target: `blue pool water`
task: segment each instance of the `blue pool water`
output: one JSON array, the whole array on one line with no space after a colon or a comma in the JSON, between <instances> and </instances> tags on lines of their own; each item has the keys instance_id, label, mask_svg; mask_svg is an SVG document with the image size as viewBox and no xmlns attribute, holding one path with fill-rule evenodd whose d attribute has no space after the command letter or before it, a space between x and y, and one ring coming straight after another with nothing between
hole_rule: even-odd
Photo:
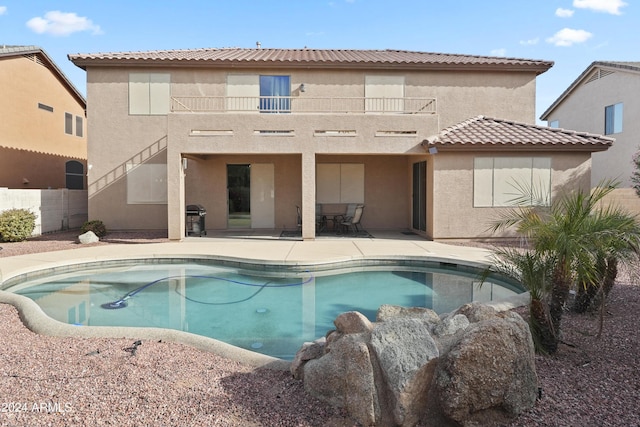
<instances>
[{"instance_id":1,"label":"blue pool water","mask_svg":"<svg viewBox=\"0 0 640 427\"><path fill-rule=\"evenodd\" d=\"M449 312L468 302L500 300L522 292L517 286L496 278L490 278L480 287L479 273L453 265L411 266L369 266L328 271L269 271L196 263L170 263L115 266L52 275L23 282L6 290L32 298L50 318L70 324L89 326L138 326L176 329L217 339L239 347L284 359L291 359L303 343L323 336L334 327L333 321L339 313L357 310L374 322L378 308L384 304L431 308L440 313Z\"/></svg>"}]
</instances>

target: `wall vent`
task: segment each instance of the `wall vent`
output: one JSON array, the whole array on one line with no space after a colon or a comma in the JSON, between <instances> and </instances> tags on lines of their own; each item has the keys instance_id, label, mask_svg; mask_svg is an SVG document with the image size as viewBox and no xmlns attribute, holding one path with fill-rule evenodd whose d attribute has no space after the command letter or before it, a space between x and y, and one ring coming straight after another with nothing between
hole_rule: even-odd
<instances>
[{"instance_id":1,"label":"wall vent","mask_svg":"<svg viewBox=\"0 0 640 427\"><path fill-rule=\"evenodd\" d=\"M584 84L587 84L599 79L607 76L614 73L614 71L606 70L604 70L599 68L593 72L588 78L585 82Z\"/></svg>"}]
</instances>

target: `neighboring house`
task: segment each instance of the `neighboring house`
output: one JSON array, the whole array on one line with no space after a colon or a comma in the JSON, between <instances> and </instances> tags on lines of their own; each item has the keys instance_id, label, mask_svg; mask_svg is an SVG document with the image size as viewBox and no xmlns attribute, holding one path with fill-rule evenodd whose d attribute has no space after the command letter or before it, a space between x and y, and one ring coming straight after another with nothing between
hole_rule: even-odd
<instances>
[{"instance_id":1,"label":"neighboring house","mask_svg":"<svg viewBox=\"0 0 640 427\"><path fill-rule=\"evenodd\" d=\"M633 155L640 150L640 76L640 62L616 62L596 61L591 64L558 98L541 116L551 127L572 129L601 134L615 138L615 142L610 150L593 154L592 163L591 186L595 186L607 179L619 181L620 185L614 192L616 199L640 214L640 201L632 187L631 178L634 168L632 161Z\"/></svg>"},{"instance_id":2,"label":"neighboring house","mask_svg":"<svg viewBox=\"0 0 640 427\"><path fill-rule=\"evenodd\" d=\"M514 196L513 184L537 187L546 196L564 187L589 188L590 152L607 150L611 139L535 126L535 78L553 65L549 61L385 50L252 49L229 48L69 55L70 61L87 71L89 114L89 217L103 220L109 229L168 229L169 239L184 238L187 205L201 205L206 211L206 229L224 230L232 228L295 229L297 224L296 206L301 206L303 239L314 239L316 204L320 203L325 214L344 211L346 203L364 203L363 226L369 230L392 229L407 230L436 239L492 237L487 226Z\"/></svg>"},{"instance_id":3,"label":"neighboring house","mask_svg":"<svg viewBox=\"0 0 640 427\"><path fill-rule=\"evenodd\" d=\"M3 85L0 101L0 186L15 189L40 189L55 188L86 189L87 128L85 111L86 103L84 98L43 50L35 46L14 46L0 45L0 81Z\"/></svg>"}]
</instances>

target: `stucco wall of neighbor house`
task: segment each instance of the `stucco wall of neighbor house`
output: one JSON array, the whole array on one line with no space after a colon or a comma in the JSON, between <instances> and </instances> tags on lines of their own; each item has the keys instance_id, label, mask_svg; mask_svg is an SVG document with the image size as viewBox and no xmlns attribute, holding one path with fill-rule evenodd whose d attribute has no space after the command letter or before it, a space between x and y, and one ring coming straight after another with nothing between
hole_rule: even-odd
<instances>
[{"instance_id":1,"label":"stucco wall of neighbor house","mask_svg":"<svg viewBox=\"0 0 640 427\"><path fill-rule=\"evenodd\" d=\"M633 170L632 157L640 148L640 119L640 99L637 95L640 91L640 74L618 71L585 84L580 84L552 113L548 118L549 121L558 120L561 128L570 129L603 135L605 131L605 107L611 105L623 102L623 132L606 136L615 138L614 145L605 151L593 153L593 162L591 178L591 185L595 186L607 179L614 179L620 182L620 188L631 188L630 178Z\"/></svg>"},{"instance_id":2,"label":"stucco wall of neighbor house","mask_svg":"<svg viewBox=\"0 0 640 427\"><path fill-rule=\"evenodd\" d=\"M83 164L86 173L86 159L82 158L73 158L52 154L12 148L8 148L0 147L0 186L16 189L41 189L64 188L66 184L65 174L66 168L66 163L71 160L77 161ZM83 188L87 189L85 176Z\"/></svg>"},{"instance_id":3,"label":"stucco wall of neighbor house","mask_svg":"<svg viewBox=\"0 0 640 427\"><path fill-rule=\"evenodd\" d=\"M48 68L24 57L12 57L0 58L0 81L4 82L0 102L0 147L5 148L0 159L0 185L15 188L59 188L65 186L65 171L64 164L66 160L77 160L86 165L87 151L87 125L83 106L73 97L69 91ZM65 134L65 113L71 113L73 117L73 135ZM83 125L83 137L76 136L75 131L76 117L82 117ZM38 108L39 103L52 107L53 112ZM22 178L27 178L29 183L25 184Z\"/></svg>"},{"instance_id":4,"label":"stucco wall of neighbor house","mask_svg":"<svg viewBox=\"0 0 640 427\"><path fill-rule=\"evenodd\" d=\"M465 152L440 152L433 157L434 198L430 207L433 217L432 238L437 239L453 239L502 237L512 235L508 232L496 233L489 231L490 226L499 216L500 212L506 210L501 208L473 207L473 168L474 158L480 156L547 156L547 153L535 153ZM552 199L568 187L589 190L589 182L590 154L584 152L566 153L551 154L552 160Z\"/></svg>"}]
</instances>

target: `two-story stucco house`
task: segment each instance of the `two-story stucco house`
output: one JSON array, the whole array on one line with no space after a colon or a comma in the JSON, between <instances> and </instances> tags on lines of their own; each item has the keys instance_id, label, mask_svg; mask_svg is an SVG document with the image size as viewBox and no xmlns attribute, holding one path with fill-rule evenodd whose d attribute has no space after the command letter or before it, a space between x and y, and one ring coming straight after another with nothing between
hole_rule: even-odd
<instances>
[{"instance_id":1,"label":"two-story stucco house","mask_svg":"<svg viewBox=\"0 0 640 427\"><path fill-rule=\"evenodd\" d=\"M578 77L552 104L541 116L541 120L546 120L553 128L566 128L583 130L587 132L599 133L616 138L612 148L606 151L595 153L592 160L591 186L595 186L606 180L614 180L619 182L619 188L614 191L615 200L635 212L640 214L640 201L631 185L631 177L634 170L632 159L634 154L640 151L640 120L640 99L637 95L640 91L640 62L619 62L597 61L589 65Z\"/></svg>"},{"instance_id":2,"label":"two-story stucco house","mask_svg":"<svg viewBox=\"0 0 640 427\"><path fill-rule=\"evenodd\" d=\"M612 140L600 136L534 126L536 77L553 66L549 61L385 50L254 49L230 48L69 55L71 62L87 71L89 142L89 217L103 220L110 229L167 229L171 240L185 237L186 206L199 204L206 212L206 229L223 230L239 227L267 229L296 229L296 206L300 206L302 239L316 237L316 204L327 215L343 212L348 204L365 204L362 224L367 230L406 229L434 239L489 237L488 225L514 196L514 183L539 186L546 195L565 187L589 188L591 152L607 150Z\"/></svg>"},{"instance_id":3,"label":"two-story stucco house","mask_svg":"<svg viewBox=\"0 0 640 427\"><path fill-rule=\"evenodd\" d=\"M84 98L43 50L35 46L14 46L0 45L0 81L2 85L2 95L0 99L0 181L0 187L36 189L59 188L86 189L87 128L85 115L86 103Z\"/></svg>"}]
</instances>

